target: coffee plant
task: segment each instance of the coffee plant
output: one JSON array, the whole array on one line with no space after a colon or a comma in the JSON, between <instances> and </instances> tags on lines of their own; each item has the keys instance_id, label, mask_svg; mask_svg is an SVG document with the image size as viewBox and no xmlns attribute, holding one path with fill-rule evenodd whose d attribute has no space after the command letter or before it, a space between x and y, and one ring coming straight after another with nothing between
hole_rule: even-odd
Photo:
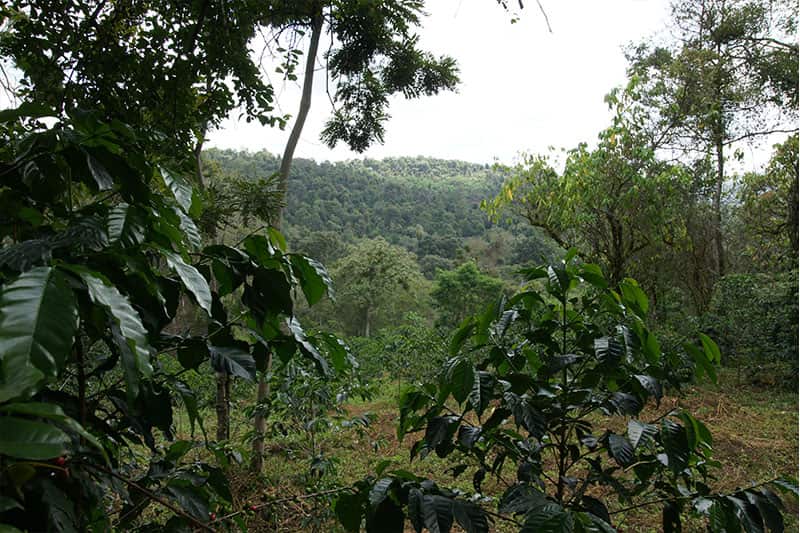
<instances>
[{"instance_id":1,"label":"coffee plant","mask_svg":"<svg viewBox=\"0 0 800 533\"><path fill-rule=\"evenodd\" d=\"M367 531L401 532L407 519L415 531L448 532L456 523L468 532L488 532L495 521L511 522L520 532L613 532L621 514L640 508L658 509L666 532L680 531L688 518L704 520L710 531L783 531L783 505L775 490L797 493L796 482L777 478L728 493L715 492L710 485L718 463L712 458L713 438L707 427L688 412L661 404L666 390L678 393L687 382L706 376L716 379L714 366L720 361L720 350L708 336L700 335L699 344L685 344L682 353L665 353L646 324L648 300L635 281L626 278L618 287L611 287L597 265L575 263L569 255L562 264L526 270L527 285L509 300L500 300L478 316L467 319L455 333L450 344L451 355L436 382L407 389L401 397L398 437L418 433L420 437L411 450L411 458L423 458L432 453L448 461L448 471L456 475L471 475L473 493L450 490L405 470L387 471L385 462L378 469L378 477L364 480L335 502L336 514L347 531L358 531L364 522ZM505 490L496 501L484 495L484 485L491 476Z\"/></svg>"},{"instance_id":2,"label":"coffee plant","mask_svg":"<svg viewBox=\"0 0 800 533\"><path fill-rule=\"evenodd\" d=\"M205 434L196 394L185 378L187 372L218 372L252 380L275 356L286 363L298 354L311 362L318 375L326 376L346 365L346 353L335 336L307 334L294 315L296 294L302 292L310 305L325 296L331 282L323 266L305 256L288 253L282 235L270 228L252 233L235 246L215 245L203 247L195 221L203 209L184 174L146 149L157 141L116 120L106 121L91 112L75 111L60 119L38 120L52 113L32 103L19 108L0 112L0 357L0 529L5 531L213 530L216 512L229 506L231 497L223 470L229 460L225 449L202 439L176 440L173 428L176 406L183 406L193 427ZM174 322L180 301L205 316L206 332L177 334ZM238 311L231 315L223 301L235 300ZM200 457L217 458L216 465L203 462Z\"/></svg>"}]
</instances>

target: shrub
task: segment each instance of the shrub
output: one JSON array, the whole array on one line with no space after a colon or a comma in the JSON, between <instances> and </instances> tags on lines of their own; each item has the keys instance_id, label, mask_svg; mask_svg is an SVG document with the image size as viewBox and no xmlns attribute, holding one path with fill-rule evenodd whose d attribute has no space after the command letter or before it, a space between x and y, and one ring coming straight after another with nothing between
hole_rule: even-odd
<instances>
[{"instance_id":1,"label":"shrub","mask_svg":"<svg viewBox=\"0 0 800 533\"><path fill-rule=\"evenodd\" d=\"M734 274L723 277L716 285L709 312L702 318L703 325L718 341L724 356L723 363L752 368L778 364L788 368L788 374L795 377L790 380L794 387L797 377L798 329L798 271L763 274Z\"/></svg>"},{"instance_id":2,"label":"shrub","mask_svg":"<svg viewBox=\"0 0 800 533\"><path fill-rule=\"evenodd\" d=\"M763 525L774 531L783 530L782 506L773 489L796 491L796 486L784 480L773 480L728 494L714 494L707 484L717 463L712 458L712 435L703 423L684 410L659 406L666 389L679 390L691 377L686 370L715 379L714 364L719 362L719 349L709 337L701 334L698 344L684 344L684 353L663 352L657 339L645 323L649 303L634 280L626 279L613 291L596 265L566 263L527 271L529 285L506 302L502 299L482 314L467 320L451 339L451 354L436 382L406 389L400 401L399 437L414 433L422 435L410 451L413 459L434 453L447 461L447 472L472 474L473 495L448 489L407 471L378 469L378 479L366 479L336 502L336 512L347 531L357 531L364 517L367 531L402 531L407 516L416 531L449 531L455 522L468 532L486 532L494 518L515 523L521 532L613 532L616 515L642 506L661 509L664 531L679 531L686 514L706 518L710 531L763 531ZM480 504L492 501L482 493L485 478L492 477L507 488L491 512ZM661 414L644 417L643 410L647 402L661 408Z\"/></svg>"}]
</instances>

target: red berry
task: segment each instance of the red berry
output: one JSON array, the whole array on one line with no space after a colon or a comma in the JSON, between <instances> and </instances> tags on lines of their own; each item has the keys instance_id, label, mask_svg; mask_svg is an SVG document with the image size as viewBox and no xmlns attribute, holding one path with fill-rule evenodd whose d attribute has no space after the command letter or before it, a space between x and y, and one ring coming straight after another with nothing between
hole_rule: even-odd
<instances>
[{"instance_id":1,"label":"red berry","mask_svg":"<svg viewBox=\"0 0 800 533\"><path fill-rule=\"evenodd\" d=\"M252 511L256 511L257 510L257 506L256 505L252 505L248 508Z\"/></svg>"},{"instance_id":2,"label":"red berry","mask_svg":"<svg viewBox=\"0 0 800 533\"><path fill-rule=\"evenodd\" d=\"M62 456L55 459L55 464L60 467L63 467L66 463L66 458Z\"/></svg>"},{"instance_id":3,"label":"red berry","mask_svg":"<svg viewBox=\"0 0 800 533\"><path fill-rule=\"evenodd\" d=\"M209 513L209 517L211 521L217 520L216 519L216 514L214 512L210 512L212 513Z\"/></svg>"}]
</instances>

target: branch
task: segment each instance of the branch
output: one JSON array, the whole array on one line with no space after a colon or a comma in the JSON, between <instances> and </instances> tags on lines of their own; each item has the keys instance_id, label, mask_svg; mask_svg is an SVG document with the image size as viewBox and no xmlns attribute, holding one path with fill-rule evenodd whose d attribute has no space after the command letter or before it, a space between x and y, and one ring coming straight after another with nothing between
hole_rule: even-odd
<instances>
[{"instance_id":1,"label":"branch","mask_svg":"<svg viewBox=\"0 0 800 533\"><path fill-rule=\"evenodd\" d=\"M743 39L748 41L759 42L765 42L790 50L796 50L798 46L796 43L786 43L770 37L756 38L758 37L744 37Z\"/></svg>"},{"instance_id":2,"label":"branch","mask_svg":"<svg viewBox=\"0 0 800 533\"><path fill-rule=\"evenodd\" d=\"M352 491L353 487L347 486L349 487L339 487L332 489L325 490L314 493L291 496L267 501L261 504L251 506L244 510L236 511L220 517L213 521L214 523L224 521L239 515L247 511L256 511L263 508L272 506L277 504L284 503L291 501L297 501L329 495L347 491Z\"/></svg>"},{"instance_id":3,"label":"branch","mask_svg":"<svg viewBox=\"0 0 800 533\"><path fill-rule=\"evenodd\" d=\"M213 528L190 515L148 489L142 486L136 482L102 466L89 463L80 463L83 465L105 473L125 483L131 487L137 490L152 500L162 505L191 523L196 527L204 530L214 532Z\"/></svg>"},{"instance_id":4,"label":"branch","mask_svg":"<svg viewBox=\"0 0 800 533\"><path fill-rule=\"evenodd\" d=\"M661 503L669 502L689 500L701 495L699 494L691 494L693 495L674 497L667 497L644 502L624 508L612 511L609 512L609 515L624 513L634 509L654 505ZM748 491L774 482L779 478L763 481L746 488ZM725 496L725 494L719 494L717 497ZM737 490L732 493L738 492L738 488Z\"/></svg>"},{"instance_id":5,"label":"branch","mask_svg":"<svg viewBox=\"0 0 800 533\"><path fill-rule=\"evenodd\" d=\"M777 133L796 133L798 130L798 128L791 129L776 129L764 131L752 132L744 134L736 138L731 139L723 143L724 146L727 146L736 142L750 138L761 136L769 135Z\"/></svg>"},{"instance_id":6,"label":"branch","mask_svg":"<svg viewBox=\"0 0 800 533\"><path fill-rule=\"evenodd\" d=\"M549 33L553 33L549 20L548 16L541 3L540 0L536 0L537 5L545 20ZM520 8L523 8L522 4L521 0L520 1Z\"/></svg>"},{"instance_id":7,"label":"branch","mask_svg":"<svg viewBox=\"0 0 800 533\"><path fill-rule=\"evenodd\" d=\"M518 526L522 526L523 524L515 519L510 517L505 516L495 512L484 509L482 509L484 513L493 517L516 524Z\"/></svg>"},{"instance_id":8,"label":"branch","mask_svg":"<svg viewBox=\"0 0 800 533\"><path fill-rule=\"evenodd\" d=\"M644 502L621 509L613 511L609 511L609 515L624 513L634 509L658 504L667 502L682 501L692 499L698 495L689 495L691 496L672 497L668 497Z\"/></svg>"},{"instance_id":9,"label":"branch","mask_svg":"<svg viewBox=\"0 0 800 533\"><path fill-rule=\"evenodd\" d=\"M288 140L281 160L279 189L285 193L288 183L288 179L295 150L301 134L311 103L314 69L319 42L322 31L323 21L322 12L314 14L312 21L312 32L305 69L301 100L297 116Z\"/></svg>"}]
</instances>

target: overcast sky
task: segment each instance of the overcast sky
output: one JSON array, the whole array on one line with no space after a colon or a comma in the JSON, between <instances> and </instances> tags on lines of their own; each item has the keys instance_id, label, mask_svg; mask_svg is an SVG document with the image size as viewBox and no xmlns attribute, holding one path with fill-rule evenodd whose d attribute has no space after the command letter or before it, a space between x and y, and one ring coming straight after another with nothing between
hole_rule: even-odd
<instances>
[{"instance_id":1,"label":"overcast sky","mask_svg":"<svg viewBox=\"0 0 800 533\"><path fill-rule=\"evenodd\" d=\"M326 160L419 155L484 163L513 163L519 152L544 152L549 146L571 148L581 141L594 141L598 132L609 124L610 114L602 98L611 88L625 83L624 45L650 37L665 26L668 15L667 0L541 0L552 28L551 34L534 0L526 0L518 22L510 24L511 15L492 0L435 0L426 2L429 14L419 32L424 49L455 57L459 65L461 81L458 91L409 101L400 96L392 98L384 145L375 145L362 155L350 151L342 144L332 151L319 141L319 133L332 108L325 92L325 72L317 72L311 110L294 156ZM210 136L209 146L281 153L290 127L283 131L229 119ZM295 81L277 85L280 111L295 114L301 89Z\"/></svg>"}]
</instances>

